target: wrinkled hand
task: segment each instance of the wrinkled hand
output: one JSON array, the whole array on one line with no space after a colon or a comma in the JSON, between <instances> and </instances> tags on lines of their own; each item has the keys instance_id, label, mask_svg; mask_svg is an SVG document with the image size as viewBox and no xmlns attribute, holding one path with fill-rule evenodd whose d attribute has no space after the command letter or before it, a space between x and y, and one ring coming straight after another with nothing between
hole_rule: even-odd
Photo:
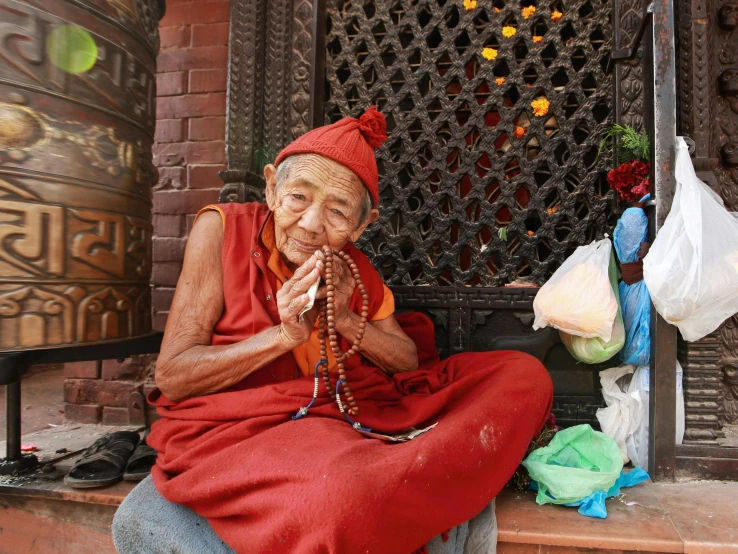
<instances>
[{"instance_id":1,"label":"wrinkled hand","mask_svg":"<svg viewBox=\"0 0 738 554\"><path fill-rule=\"evenodd\" d=\"M277 294L277 304L280 321L280 332L292 347L298 346L308 341L312 332L317 316L317 309L314 307L305 314L300 321L299 314L309 301L307 292L311 285L321 277L325 267L324 262L314 255L295 271L293 277L287 281Z\"/></svg>"},{"instance_id":2,"label":"wrinkled hand","mask_svg":"<svg viewBox=\"0 0 738 554\"><path fill-rule=\"evenodd\" d=\"M333 284L335 288L334 303L335 303L334 314L337 332L341 333L342 329L346 328L354 314L349 308L351 298L353 296L356 283L347 264L340 257L333 255ZM322 264L321 276L325 279L325 255L321 250L314 254ZM317 299L322 299L327 297L327 290L325 284L318 289Z\"/></svg>"}]
</instances>

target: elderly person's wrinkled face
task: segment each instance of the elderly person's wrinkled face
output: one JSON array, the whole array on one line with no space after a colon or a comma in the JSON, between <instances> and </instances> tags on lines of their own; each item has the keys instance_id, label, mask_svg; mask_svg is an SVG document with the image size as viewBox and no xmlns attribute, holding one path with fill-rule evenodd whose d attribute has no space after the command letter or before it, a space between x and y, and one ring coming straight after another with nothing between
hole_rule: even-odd
<instances>
[{"instance_id":1,"label":"elderly person's wrinkled face","mask_svg":"<svg viewBox=\"0 0 738 554\"><path fill-rule=\"evenodd\" d=\"M372 209L370 199L363 183L351 170L340 164L322 156L314 154L292 155L280 164L279 172L271 163L265 169L267 203L274 216L276 246L286 260L294 266L300 266L325 244L338 251L348 242L357 240L368 224L378 219L378 210Z\"/></svg>"}]
</instances>

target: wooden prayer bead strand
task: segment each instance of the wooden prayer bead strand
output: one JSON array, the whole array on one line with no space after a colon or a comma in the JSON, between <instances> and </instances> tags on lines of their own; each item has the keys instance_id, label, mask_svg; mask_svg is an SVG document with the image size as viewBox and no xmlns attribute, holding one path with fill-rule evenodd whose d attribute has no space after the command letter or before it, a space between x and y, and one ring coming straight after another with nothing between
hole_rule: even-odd
<instances>
[{"instance_id":1,"label":"wooden prayer bead strand","mask_svg":"<svg viewBox=\"0 0 738 554\"><path fill-rule=\"evenodd\" d=\"M325 362L321 366L321 372L327 390L331 398L335 398L335 393L330 378L327 362L327 351L325 343L326 329L326 311L325 304L323 301L319 311L319 330L318 334L320 345L320 359Z\"/></svg>"},{"instance_id":2,"label":"wooden prayer bead strand","mask_svg":"<svg viewBox=\"0 0 738 554\"><path fill-rule=\"evenodd\" d=\"M326 245L323 249L325 255L327 299L320 311L319 334L321 349L321 359L327 361L327 350L325 346L326 333L328 335L329 343L336 359L339 377L342 382L342 388L350 406L348 412L352 415L357 415L359 410L347 381L344 362L352 355L358 352L358 348L363 337L368 314L368 296L362 282L357 266L350 256L342 252L331 251ZM333 279L333 255L341 257L347 264L353 276L362 297L362 304L360 328L350 349L345 353L341 351L335 326L335 289ZM323 369L324 382L331 396L339 402L341 397L336 397L330 382L330 378L325 363Z\"/></svg>"}]
</instances>

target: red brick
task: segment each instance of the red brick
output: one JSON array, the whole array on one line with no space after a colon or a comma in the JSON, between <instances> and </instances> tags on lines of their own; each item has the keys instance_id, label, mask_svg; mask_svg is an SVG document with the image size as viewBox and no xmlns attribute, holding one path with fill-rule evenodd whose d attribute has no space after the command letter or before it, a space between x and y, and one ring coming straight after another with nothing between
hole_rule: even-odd
<instances>
[{"instance_id":1,"label":"red brick","mask_svg":"<svg viewBox=\"0 0 738 554\"><path fill-rule=\"evenodd\" d=\"M193 227L196 216L196 214L189 214L187 215L186 216L186 236L189 236Z\"/></svg>"},{"instance_id":2,"label":"red brick","mask_svg":"<svg viewBox=\"0 0 738 554\"><path fill-rule=\"evenodd\" d=\"M188 133L189 139L193 141L220 140L224 140L225 136L225 117L206 117L202 118L194 118L189 120L188 125L189 128Z\"/></svg>"},{"instance_id":3,"label":"red brick","mask_svg":"<svg viewBox=\"0 0 738 554\"><path fill-rule=\"evenodd\" d=\"M157 97L172 96L180 95L186 93L187 81L187 71L176 71L169 73L161 72L156 75L157 89ZM160 114L158 117L161 118Z\"/></svg>"},{"instance_id":4,"label":"red brick","mask_svg":"<svg viewBox=\"0 0 738 554\"><path fill-rule=\"evenodd\" d=\"M155 285L166 286L176 286L181 270L181 263L173 262L160 262L153 265L151 282ZM160 314L156 313L155 319Z\"/></svg>"},{"instance_id":5,"label":"red brick","mask_svg":"<svg viewBox=\"0 0 738 554\"><path fill-rule=\"evenodd\" d=\"M207 189L217 187L222 187L223 183L219 176L219 172L226 169L226 165L190 165L188 168L188 180L189 188L194 189Z\"/></svg>"},{"instance_id":6,"label":"red brick","mask_svg":"<svg viewBox=\"0 0 738 554\"><path fill-rule=\"evenodd\" d=\"M185 47L190 45L190 39L191 33L190 26L186 25L160 27L159 30L161 49L180 48Z\"/></svg>"},{"instance_id":7,"label":"red brick","mask_svg":"<svg viewBox=\"0 0 738 554\"><path fill-rule=\"evenodd\" d=\"M190 71L189 76L189 85L188 89L189 93L221 92L227 90L227 69L215 68L217 69L198 69Z\"/></svg>"},{"instance_id":8,"label":"red brick","mask_svg":"<svg viewBox=\"0 0 738 554\"><path fill-rule=\"evenodd\" d=\"M225 145L224 141L210 141L208 142L166 143L152 145L152 149L154 156L154 163L157 167L170 166L184 166L192 164L225 164Z\"/></svg>"},{"instance_id":9,"label":"red brick","mask_svg":"<svg viewBox=\"0 0 738 554\"><path fill-rule=\"evenodd\" d=\"M153 261L154 263L162 261L183 261L186 239L180 238L156 237L153 240Z\"/></svg>"},{"instance_id":10,"label":"red brick","mask_svg":"<svg viewBox=\"0 0 738 554\"><path fill-rule=\"evenodd\" d=\"M225 114L226 96L224 92L211 92L206 94L190 94L178 96L172 96L157 98L157 117L163 119L175 119L191 117L199 117Z\"/></svg>"},{"instance_id":11,"label":"red brick","mask_svg":"<svg viewBox=\"0 0 738 554\"><path fill-rule=\"evenodd\" d=\"M229 39L229 23L198 24L193 25L191 29L191 45L194 47L205 46L228 45Z\"/></svg>"},{"instance_id":12,"label":"red brick","mask_svg":"<svg viewBox=\"0 0 738 554\"><path fill-rule=\"evenodd\" d=\"M222 68L227 67L228 53L228 46L209 46L203 47L165 50L161 51L157 58L157 70L162 73L186 70L216 68Z\"/></svg>"},{"instance_id":13,"label":"red brick","mask_svg":"<svg viewBox=\"0 0 738 554\"><path fill-rule=\"evenodd\" d=\"M160 21L160 26L169 26L196 21L200 23L229 22L230 16L230 3L221 1L194 1L196 2L180 3L172 5L168 5L164 18Z\"/></svg>"},{"instance_id":14,"label":"red brick","mask_svg":"<svg viewBox=\"0 0 738 554\"><path fill-rule=\"evenodd\" d=\"M102 406L111 406L124 407L128 405L128 398L132 392L140 391L142 385L125 381L99 381L100 387L98 394L98 403Z\"/></svg>"},{"instance_id":15,"label":"red brick","mask_svg":"<svg viewBox=\"0 0 738 554\"><path fill-rule=\"evenodd\" d=\"M99 404L99 392L102 381L98 379L66 379L64 383L64 401L71 404Z\"/></svg>"},{"instance_id":16,"label":"red brick","mask_svg":"<svg viewBox=\"0 0 738 554\"><path fill-rule=\"evenodd\" d=\"M175 291L175 289L173 288L158 287L153 290L152 297L152 303L156 312L162 312L169 311L171 306Z\"/></svg>"},{"instance_id":17,"label":"red brick","mask_svg":"<svg viewBox=\"0 0 738 554\"><path fill-rule=\"evenodd\" d=\"M128 358L121 362L114 359L106 360L102 361L102 380L136 380L143 377L142 374L143 369L140 363L130 358Z\"/></svg>"},{"instance_id":18,"label":"red brick","mask_svg":"<svg viewBox=\"0 0 738 554\"><path fill-rule=\"evenodd\" d=\"M219 194L219 189L206 189L204 190L166 191L158 191L154 193L153 208L154 213L171 214L195 214L203 207L209 204L217 203Z\"/></svg>"},{"instance_id":19,"label":"red brick","mask_svg":"<svg viewBox=\"0 0 738 554\"><path fill-rule=\"evenodd\" d=\"M84 423L99 423L101 419L101 407L98 405L88 405L72 404L66 403L64 412L66 420Z\"/></svg>"},{"instance_id":20,"label":"red brick","mask_svg":"<svg viewBox=\"0 0 738 554\"><path fill-rule=\"evenodd\" d=\"M178 237L182 236L184 218L180 215L162 215L156 214L153 218L154 235L162 237Z\"/></svg>"},{"instance_id":21,"label":"red brick","mask_svg":"<svg viewBox=\"0 0 738 554\"><path fill-rule=\"evenodd\" d=\"M100 361L85 361L83 362L69 362L64 364L64 377L67 379L73 378L88 379L98 379L100 376Z\"/></svg>"},{"instance_id":22,"label":"red brick","mask_svg":"<svg viewBox=\"0 0 738 554\"><path fill-rule=\"evenodd\" d=\"M165 329L167 319L169 312L156 312L153 317L152 326L155 331L163 332Z\"/></svg>"},{"instance_id":23,"label":"red brick","mask_svg":"<svg viewBox=\"0 0 738 554\"><path fill-rule=\"evenodd\" d=\"M102 408L102 424L116 426L130 425L129 411L127 407L112 407L106 406Z\"/></svg>"},{"instance_id":24,"label":"red brick","mask_svg":"<svg viewBox=\"0 0 738 554\"><path fill-rule=\"evenodd\" d=\"M155 141L160 143L181 142L185 140L185 122L181 119L158 119L156 123L155 134Z\"/></svg>"},{"instance_id":25,"label":"red brick","mask_svg":"<svg viewBox=\"0 0 738 554\"><path fill-rule=\"evenodd\" d=\"M158 169L159 175L159 180L156 189L182 189L186 187L187 183L186 179L187 177L185 167L161 167Z\"/></svg>"}]
</instances>

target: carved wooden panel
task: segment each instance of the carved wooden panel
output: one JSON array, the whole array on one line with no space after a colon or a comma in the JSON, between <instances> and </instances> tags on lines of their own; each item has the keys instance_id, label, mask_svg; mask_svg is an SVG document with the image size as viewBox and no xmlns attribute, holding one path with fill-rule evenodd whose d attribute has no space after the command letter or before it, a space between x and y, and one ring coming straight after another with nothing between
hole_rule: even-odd
<instances>
[{"instance_id":1,"label":"carved wooden panel","mask_svg":"<svg viewBox=\"0 0 738 554\"><path fill-rule=\"evenodd\" d=\"M699 177L720 192L728 210L738 210L738 99L738 79L733 83L734 70L738 65L738 4L719 0L683 0L678 3L678 61L680 68L677 84L679 96L679 131L695 141L693 161ZM738 367L737 321L735 317L725 322L716 332L694 343L681 343L679 357L684 369L684 384L686 423L685 443L723 444L725 435L725 425L738 425L735 415L738 404L736 371Z\"/></svg>"},{"instance_id":2,"label":"carved wooden panel","mask_svg":"<svg viewBox=\"0 0 738 554\"><path fill-rule=\"evenodd\" d=\"M220 196L220 202L263 200L263 166L274 161L279 150L309 129L308 114L310 99L309 83L312 37L312 0L241 0L231 3L230 50L226 137L228 170L222 174L225 185Z\"/></svg>"},{"instance_id":3,"label":"carved wooden panel","mask_svg":"<svg viewBox=\"0 0 738 554\"><path fill-rule=\"evenodd\" d=\"M139 0L97 0L89 2L97 11L58 0L44 0L38 3L0 0L0 129L0 349L31 348L113 340L150 332L149 278L151 270L151 189L158 177L150 157L155 119L155 57L158 38L156 5ZM91 70L75 75L54 66L46 52L47 37L56 27L71 23L90 32L99 52Z\"/></svg>"},{"instance_id":4,"label":"carved wooden panel","mask_svg":"<svg viewBox=\"0 0 738 554\"><path fill-rule=\"evenodd\" d=\"M712 50L715 54L712 61L715 66L711 83L717 91L716 112L718 126L711 127L715 132L716 151L714 155L720 159L715 172L720 188L720 194L731 211L738 211L738 3L723 0L717 1L711 7L718 24L714 28L714 46Z\"/></svg>"},{"instance_id":5,"label":"carved wooden panel","mask_svg":"<svg viewBox=\"0 0 738 554\"><path fill-rule=\"evenodd\" d=\"M643 127L643 76L642 61L639 57L634 60L625 60L617 62L615 69L615 83L617 100L616 111L616 121L623 125L628 125L640 131ZM615 32L615 48L619 49L631 47L641 23L644 7L642 0L614 0Z\"/></svg>"},{"instance_id":6,"label":"carved wooden panel","mask_svg":"<svg viewBox=\"0 0 738 554\"><path fill-rule=\"evenodd\" d=\"M713 33L715 43L710 65L716 68L710 75L711 89L716 100L714 112L717 116L718 126L709 126L713 131L714 151L713 155L717 160L715 171L721 195L727 207L733 211L738 211L738 3L722 0L709 3L709 10L715 14ZM720 414L723 424L732 426L732 437L738 436L738 313L720 327L721 352L720 365L722 385L722 404L720 408Z\"/></svg>"}]
</instances>

